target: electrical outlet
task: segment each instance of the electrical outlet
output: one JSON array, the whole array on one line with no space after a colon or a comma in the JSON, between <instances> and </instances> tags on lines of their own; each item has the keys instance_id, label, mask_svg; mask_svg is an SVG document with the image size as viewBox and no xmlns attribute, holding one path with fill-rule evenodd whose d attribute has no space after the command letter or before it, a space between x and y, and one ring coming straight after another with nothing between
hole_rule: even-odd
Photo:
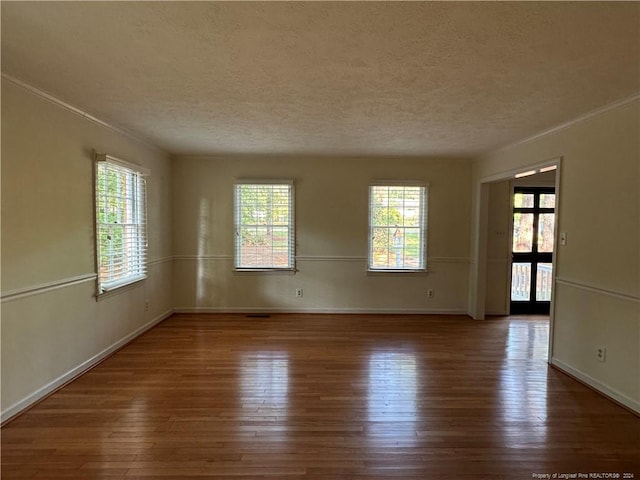
<instances>
[{"instance_id":1,"label":"electrical outlet","mask_svg":"<svg viewBox=\"0 0 640 480\"><path fill-rule=\"evenodd\" d=\"M146 311L148 311L150 306L150 304L149 299L146 299L144 305L145 312Z\"/></svg>"},{"instance_id":2,"label":"electrical outlet","mask_svg":"<svg viewBox=\"0 0 640 480\"><path fill-rule=\"evenodd\" d=\"M303 297L303 289L301 288L297 288L295 292L296 296L296 297L300 298Z\"/></svg>"},{"instance_id":3,"label":"electrical outlet","mask_svg":"<svg viewBox=\"0 0 640 480\"><path fill-rule=\"evenodd\" d=\"M600 346L602 347L597 347L596 352L596 357L598 361L603 363L606 362L606 347L604 347Z\"/></svg>"},{"instance_id":4,"label":"electrical outlet","mask_svg":"<svg viewBox=\"0 0 640 480\"><path fill-rule=\"evenodd\" d=\"M432 289L428 289L427 292L427 297L429 298L433 298L434 296L434 290Z\"/></svg>"}]
</instances>

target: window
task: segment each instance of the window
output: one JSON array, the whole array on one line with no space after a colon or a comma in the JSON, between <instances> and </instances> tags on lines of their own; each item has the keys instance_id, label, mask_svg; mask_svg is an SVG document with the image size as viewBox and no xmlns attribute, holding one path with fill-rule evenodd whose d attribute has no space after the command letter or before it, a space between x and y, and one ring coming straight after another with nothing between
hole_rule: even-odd
<instances>
[{"instance_id":1,"label":"window","mask_svg":"<svg viewBox=\"0 0 640 480\"><path fill-rule=\"evenodd\" d=\"M106 155L97 155L95 194L96 198L96 242L98 281L98 296L114 289L146 278L147 233L146 228L146 184L144 176L147 172L139 167Z\"/></svg>"},{"instance_id":2,"label":"window","mask_svg":"<svg viewBox=\"0 0 640 480\"><path fill-rule=\"evenodd\" d=\"M294 253L295 247L294 228L293 191L293 182L262 183L258 182L248 182L235 184L235 268L241 270L294 270Z\"/></svg>"},{"instance_id":3,"label":"window","mask_svg":"<svg viewBox=\"0 0 640 480\"><path fill-rule=\"evenodd\" d=\"M427 188L423 185L375 185L370 187L369 198L369 239L368 268L372 271L417 271L426 269L426 208Z\"/></svg>"}]
</instances>

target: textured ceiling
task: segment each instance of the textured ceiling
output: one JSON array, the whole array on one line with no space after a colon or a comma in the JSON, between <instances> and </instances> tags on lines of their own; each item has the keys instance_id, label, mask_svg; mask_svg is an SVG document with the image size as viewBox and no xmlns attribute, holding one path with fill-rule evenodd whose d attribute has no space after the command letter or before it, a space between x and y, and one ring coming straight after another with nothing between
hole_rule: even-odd
<instances>
[{"instance_id":1,"label":"textured ceiling","mask_svg":"<svg viewBox=\"0 0 640 480\"><path fill-rule=\"evenodd\" d=\"M238 153L349 155L433 155L472 156L534 134L640 91L640 2L516 2L512 3L332 2L2 2L2 72L50 94L101 119L141 135L172 153L203 154Z\"/></svg>"}]
</instances>

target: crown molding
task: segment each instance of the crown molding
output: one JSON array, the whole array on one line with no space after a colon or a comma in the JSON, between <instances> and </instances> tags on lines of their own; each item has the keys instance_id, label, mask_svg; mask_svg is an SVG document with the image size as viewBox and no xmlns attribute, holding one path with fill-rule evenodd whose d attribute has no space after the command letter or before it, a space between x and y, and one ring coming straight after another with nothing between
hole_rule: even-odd
<instances>
[{"instance_id":1,"label":"crown molding","mask_svg":"<svg viewBox=\"0 0 640 480\"><path fill-rule=\"evenodd\" d=\"M114 125L100 119L83 110L39 89L3 72L1 75L2 81L7 81L45 100L96 124L114 131L133 140L144 144L166 155L170 155L170 153L147 138L135 132Z\"/></svg>"},{"instance_id":2,"label":"crown molding","mask_svg":"<svg viewBox=\"0 0 640 480\"><path fill-rule=\"evenodd\" d=\"M573 119L555 126L519 140L509 143L483 153L474 159L474 162L481 161L487 158L492 154L530 142L545 136L568 128L582 122L587 121L593 118L626 105L635 101L640 100L640 92L632 95L579 116Z\"/></svg>"}]
</instances>

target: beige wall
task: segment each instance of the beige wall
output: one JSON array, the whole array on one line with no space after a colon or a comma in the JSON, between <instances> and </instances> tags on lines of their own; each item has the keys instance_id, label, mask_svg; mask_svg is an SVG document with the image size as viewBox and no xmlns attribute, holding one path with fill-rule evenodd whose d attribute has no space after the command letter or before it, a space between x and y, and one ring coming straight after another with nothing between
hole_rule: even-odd
<instances>
[{"instance_id":1,"label":"beige wall","mask_svg":"<svg viewBox=\"0 0 640 480\"><path fill-rule=\"evenodd\" d=\"M2 325L2 419L6 418L44 395L171 311L170 162L166 154L70 111L3 78L2 83L2 218L2 285L1 321ZM149 278L115 295L96 302L95 297L93 171L92 152L93 148L151 168L148 197L149 229ZM144 307L146 298L150 303L148 312Z\"/></svg>"},{"instance_id":2,"label":"beige wall","mask_svg":"<svg viewBox=\"0 0 640 480\"><path fill-rule=\"evenodd\" d=\"M561 157L559 211L559 231L567 233L567 244L556 249L556 278L554 293L553 363L636 410L640 410L640 115L640 102L636 99L553 132L490 154L474 163L473 177L477 192L481 179L494 179L504 173ZM607 347L606 363L598 363L595 353L598 346ZM472 273L470 288L475 291L477 285ZM474 229L472 242L477 242L479 232Z\"/></svg>"},{"instance_id":3,"label":"beige wall","mask_svg":"<svg viewBox=\"0 0 640 480\"><path fill-rule=\"evenodd\" d=\"M178 310L229 311L406 312L466 312L467 298L470 209L470 162L461 160L355 158L182 157L173 159L174 227L174 305ZM282 178L295 180L295 191L298 273L292 274L239 274L233 272L233 183L236 178ZM428 274L366 275L368 195L368 184L376 179L425 181L429 183L428 254ZM295 288L304 288L304 297L295 299ZM428 299L426 293L430 287L436 292L434 298Z\"/></svg>"}]
</instances>

